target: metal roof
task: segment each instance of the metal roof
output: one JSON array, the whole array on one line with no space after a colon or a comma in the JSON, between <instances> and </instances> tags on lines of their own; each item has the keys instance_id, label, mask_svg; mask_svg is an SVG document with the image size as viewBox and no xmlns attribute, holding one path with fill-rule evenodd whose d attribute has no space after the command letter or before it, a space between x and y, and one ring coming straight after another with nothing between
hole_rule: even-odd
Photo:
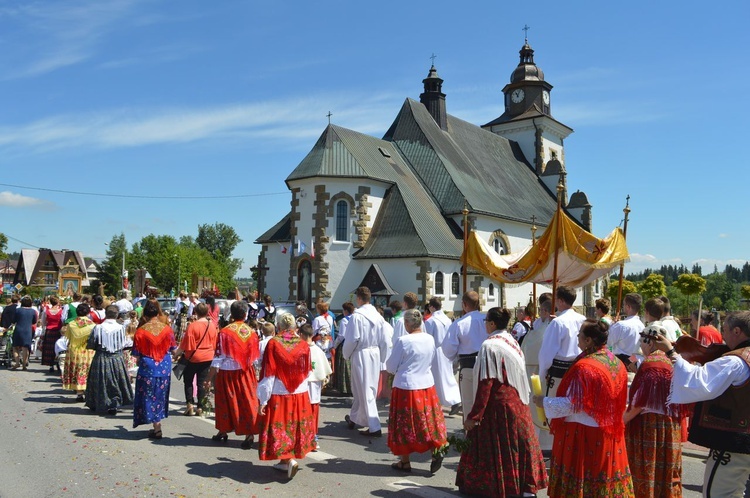
<instances>
[{"instance_id":1,"label":"metal roof","mask_svg":"<svg viewBox=\"0 0 750 498\"><path fill-rule=\"evenodd\" d=\"M448 131L441 130L422 104L407 98L399 114L383 139L395 142L402 154L437 201L443 213L448 215L460 213L466 200L471 211L506 219L528 223L533 215L538 220L550 220L556 208L556 201L527 163L517 143L513 142L448 114Z\"/></svg>"},{"instance_id":2,"label":"metal roof","mask_svg":"<svg viewBox=\"0 0 750 498\"><path fill-rule=\"evenodd\" d=\"M291 240L291 212L286 215L271 228L254 241L258 244L272 242L282 242Z\"/></svg>"}]
</instances>

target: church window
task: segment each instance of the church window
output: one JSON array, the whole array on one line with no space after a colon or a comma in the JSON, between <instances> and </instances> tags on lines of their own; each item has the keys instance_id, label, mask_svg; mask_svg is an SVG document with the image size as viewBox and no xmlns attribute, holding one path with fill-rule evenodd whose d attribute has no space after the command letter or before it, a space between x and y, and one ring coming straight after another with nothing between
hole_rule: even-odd
<instances>
[{"instance_id":1,"label":"church window","mask_svg":"<svg viewBox=\"0 0 750 498\"><path fill-rule=\"evenodd\" d=\"M451 294L454 295L458 295L460 290L459 283L459 273L455 272L452 274L451 281Z\"/></svg>"},{"instance_id":2,"label":"church window","mask_svg":"<svg viewBox=\"0 0 750 498\"><path fill-rule=\"evenodd\" d=\"M437 272L435 275L435 294L440 295L444 294L444 276L442 272Z\"/></svg>"},{"instance_id":3,"label":"church window","mask_svg":"<svg viewBox=\"0 0 750 498\"><path fill-rule=\"evenodd\" d=\"M348 203L344 200L340 200L336 203L335 220L335 240L340 241L348 241L349 209Z\"/></svg>"},{"instance_id":4,"label":"church window","mask_svg":"<svg viewBox=\"0 0 750 498\"><path fill-rule=\"evenodd\" d=\"M494 284L490 283L489 285L488 292L490 297L494 297L495 295L495 289Z\"/></svg>"},{"instance_id":5,"label":"church window","mask_svg":"<svg viewBox=\"0 0 750 498\"><path fill-rule=\"evenodd\" d=\"M498 237L494 239L493 243L493 247L496 253L502 255L506 254L506 250L505 245L502 239Z\"/></svg>"}]
</instances>

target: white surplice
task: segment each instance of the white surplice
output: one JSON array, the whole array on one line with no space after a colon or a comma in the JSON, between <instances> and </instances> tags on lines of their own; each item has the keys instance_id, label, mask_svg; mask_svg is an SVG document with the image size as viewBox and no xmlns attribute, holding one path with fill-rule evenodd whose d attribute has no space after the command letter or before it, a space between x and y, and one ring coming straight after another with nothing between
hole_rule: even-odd
<instances>
[{"instance_id":1,"label":"white surplice","mask_svg":"<svg viewBox=\"0 0 750 498\"><path fill-rule=\"evenodd\" d=\"M443 406L450 407L461 402L459 386L453 371L453 363L444 354L441 347L451 321L442 310L436 310L425 323L425 332L432 336L436 349L436 353L433 362L432 371L434 378L436 391L440 401Z\"/></svg>"}]
</instances>

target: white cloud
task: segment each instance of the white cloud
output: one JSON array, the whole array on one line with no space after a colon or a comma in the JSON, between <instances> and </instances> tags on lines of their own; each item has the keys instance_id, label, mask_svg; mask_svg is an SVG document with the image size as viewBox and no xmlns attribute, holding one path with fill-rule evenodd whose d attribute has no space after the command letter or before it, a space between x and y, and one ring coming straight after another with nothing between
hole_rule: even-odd
<instances>
[{"instance_id":1,"label":"white cloud","mask_svg":"<svg viewBox=\"0 0 750 498\"><path fill-rule=\"evenodd\" d=\"M48 201L31 197L25 196L8 191L2 191L0 194L0 206L15 208L25 208L29 207L34 208L40 208L49 209L55 206Z\"/></svg>"},{"instance_id":2,"label":"white cloud","mask_svg":"<svg viewBox=\"0 0 750 498\"><path fill-rule=\"evenodd\" d=\"M124 17L131 12L137 0L110 0L105 2L80 0L61 2L21 2L17 8L0 9L0 17L12 21L16 29L5 31L4 36L4 46L17 47L13 50L7 50L0 57L0 65L5 66L4 79L34 77L85 61L97 53L98 46L101 40L110 30L118 27Z\"/></svg>"},{"instance_id":3,"label":"white cloud","mask_svg":"<svg viewBox=\"0 0 750 498\"><path fill-rule=\"evenodd\" d=\"M286 141L318 137L327 123L326 114L329 109L333 110L332 122L365 133L383 133L393 120L392 103L395 98L389 94L374 95L364 100L359 95L312 95L308 98L235 104L206 108L172 108L151 110L123 109L108 112L54 116L23 125L8 125L0 127L0 148L17 148L29 152L33 151L87 146L105 149L135 147L168 143L182 143L216 139L256 139Z\"/></svg>"},{"instance_id":4,"label":"white cloud","mask_svg":"<svg viewBox=\"0 0 750 498\"><path fill-rule=\"evenodd\" d=\"M574 123L578 126L634 124L657 121L665 118L666 114L644 112L642 106L634 106L627 102L610 102L600 101L594 106L589 103L555 105L554 111L555 117L563 122Z\"/></svg>"},{"instance_id":5,"label":"white cloud","mask_svg":"<svg viewBox=\"0 0 750 498\"><path fill-rule=\"evenodd\" d=\"M725 233L721 233L717 236L720 238L729 238L729 234Z\"/></svg>"}]
</instances>

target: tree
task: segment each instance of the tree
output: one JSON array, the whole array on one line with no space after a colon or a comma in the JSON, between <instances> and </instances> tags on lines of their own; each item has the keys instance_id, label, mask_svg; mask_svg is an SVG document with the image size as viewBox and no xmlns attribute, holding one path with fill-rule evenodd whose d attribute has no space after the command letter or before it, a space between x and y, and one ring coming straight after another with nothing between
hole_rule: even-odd
<instances>
[{"instance_id":1,"label":"tree","mask_svg":"<svg viewBox=\"0 0 750 498\"><path fill-rule=\"evenodd\" d=\"M689 306L689 297L696 294L700 294L706 290L706 280L698 275L685 273L680 275L675 282L674 285L681 293L688 297L687 302ZM687 308L684 313L687 315Z\"/></svg>"},{"instance_id":2,"label":"tree","mask_svg":"<svg viewBox=\"0 0 750 498\"><path fill-rule=\"evenodd\" d=\"M198 235L195 241L200 248L204 249L218 261L226 265L230 278L233 278L235 274L242 264L242 260L238 258L231 258L232 253L236 247L242 240L237 234L233 228L222 223L216 223L213 225L203 224L198 226Z\"/></svg>"},{"instance_id":3,"label":"tree","mask_svg":"<svg viewBox=\"0 0 750 498\"><path fill-rule=\"evenodd\" d=\"M655 297L666 295L666 286L664 282L664 277L661 275L656 273L652 273L647 276L645 280L641 282L637 285L638 291L645 300Z\"/></svg>"},{"instance_id":4,"label":"tree","mask_svg":"<svg viewBox=\"0 0 750 498\"><path fill-rule=\"evenodd\" d=\"M710 306L720 310L733 310L738 308L738 299L737 286L729 279L725 273L715 273L705 277L706 283L706 289L704 293L704 299Z\"/></svg>"},{"instance_id":5,"label":"tree","mask_svg":"<svg viewBox=\"0 0 750 498\"><path fill-rule=\"evenodd\" d=\"M122 290L122 276L123 254L127 255L127 248L124 233L120 233L122 234L113 236L107 246L106 258L102 262L99 277L100 282L104 284L104 293L111 295L115 295L117 291Z\"/></svg>"},{"instance_id":6,"label":"tree","mask_svg":"<svg viewBox=\"0 0 750 498\"><path fill-rule=\"evenodd\" d=\"M5 252L7 248L8 243L8 239L6 235L5 234L0 232L0 258L7 258L8 256Z\"/></svg>"},{"instance_id":7,"label":"tree","mask_svg":"<svg viewBox=\"0 0 750 498\"><path fill-rule=\"evenodd\" d=\"M611 300L614 305L612 309L617 309L617 305L619 284L619 279L613 279L610 283L607 290L607 295ZM622 297L629 293L634 293L638 291L635 284L629 280L623 279L623 288Z\"/></svg>"},{"instance_id":8,"label":"tree","mask_svg":"<svg viewBox=\"0 0 750 498\"><path fill-rule=\"evenodd\" d=\"M746 306L750 307L750 285L743 285L740 290L740 293L742 297L746 302Z\"/></svg>"}]
</instances>

